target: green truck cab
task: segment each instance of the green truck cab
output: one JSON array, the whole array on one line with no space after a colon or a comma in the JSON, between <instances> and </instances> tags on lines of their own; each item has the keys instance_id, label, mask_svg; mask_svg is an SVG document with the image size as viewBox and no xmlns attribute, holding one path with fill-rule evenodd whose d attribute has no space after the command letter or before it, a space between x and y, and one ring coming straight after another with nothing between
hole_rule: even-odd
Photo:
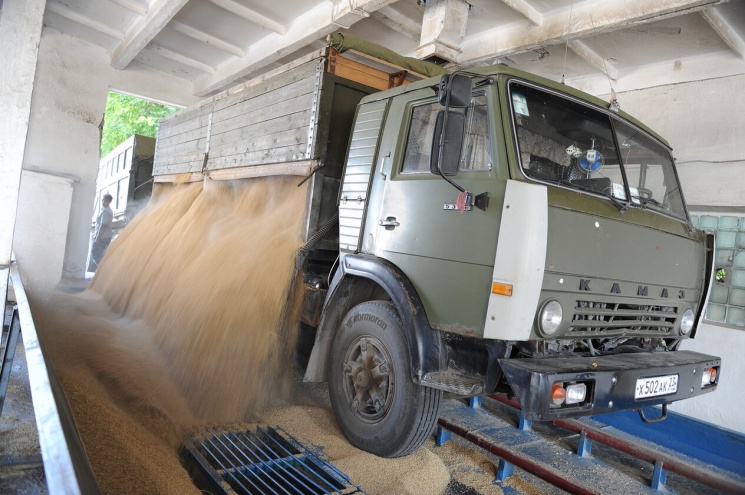
<instances>
[{"instance_id":1,"label":"green truck cab","mask_svg":"<svg viewBox=\"0 0 745 495\"><path fill-rule=\"evenodd\" d=\"M681 342L694 336L703 314L712 276L714 239L691 225L669 145L653 131L612 105L558 83L502 65L424 80L365 96L357 106L338 194L339 258L332 271L306 373L306 381L327 380L335 417L348 440L361 449L386 457L404 456L420 446L432 432L443 393L470 396L506 392L517 397L527 419L548 420L662 405L664 417L668 403L716 390L719 378L720 358L679 349Z\"/></svg>"}]
</instances>

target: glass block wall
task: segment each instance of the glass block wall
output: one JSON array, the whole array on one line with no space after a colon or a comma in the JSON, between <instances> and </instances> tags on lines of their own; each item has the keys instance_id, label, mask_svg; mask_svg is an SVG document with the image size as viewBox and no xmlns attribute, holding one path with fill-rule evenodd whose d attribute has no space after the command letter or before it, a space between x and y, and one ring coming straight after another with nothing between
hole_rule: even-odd
<instances>
[{"instance_id":1,"label":"glass block wall","mask_svg":"<svg viewBox=\"0 0 745 495\"><path fill-rule=\"evenodd\" d=\"M745 217L737 216L719 216L703 215L691 215L694 225L716 234L715 282L712 288L705 318L714 322L720 322L745 328Z\"/></svg>"}]
</instances>

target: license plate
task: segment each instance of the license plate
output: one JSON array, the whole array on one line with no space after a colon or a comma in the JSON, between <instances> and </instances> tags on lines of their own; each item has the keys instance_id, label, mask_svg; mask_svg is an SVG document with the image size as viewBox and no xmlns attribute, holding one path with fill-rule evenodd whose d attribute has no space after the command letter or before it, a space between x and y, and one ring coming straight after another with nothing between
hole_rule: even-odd
<instances>
[{"instance_id":1,"label":"license plate","mask_svg":"<svg viewBox=\"0 0 745 495\"><path fill-rule=\"evenodd\" d=\"M635 399L645 398L671 394L677 392L678 384L678 374L670 375L636 379Z\"/></svg>"}]
</instances>

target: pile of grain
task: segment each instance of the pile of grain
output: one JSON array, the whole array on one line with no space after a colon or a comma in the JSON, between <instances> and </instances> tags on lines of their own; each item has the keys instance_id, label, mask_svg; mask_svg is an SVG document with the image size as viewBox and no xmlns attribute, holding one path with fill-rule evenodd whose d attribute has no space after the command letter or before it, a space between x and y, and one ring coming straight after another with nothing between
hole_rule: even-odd
<instances>
[{"instance_id":1,"label":"pile of grain","mask_svg":"<svg viewBox=\"0 0 745 495\"><path fill-rule=\"evenodd\" d=\"M294 178L269 178L242 182L213 182L161 187L151 203L111 245L89 291L77 296L61 295L43 308L34 308L41 337L67 395L98 481L105 493L187 493L195 490L178 461L177 450L184 427L196 424L255 420L269 401L288 388L295 328L285 320L295 320L296 305L288 302L293 299L294 256L301 243L301 224L306 192Z\"/></svg>"},{"instance_id":2,"label":"pile of grain","mask_svg":"<svg viewBox=\"0 0 745 495\"><path fill-rule=\"evenodd\" d=\"M240 182L210 182L159 187L151 203L110 246L90 290L77 296L60 295L51 303L34 311L41 338L66 393L82 439L102 492L114 494L199 494L179 461L178 449L185 433L206 423L257 423L278 425L314 445L322 446L335 464L371 494L441 494L450 479L446 468L433 452L423 449L405 459L383 460L349 446L334 423L326 397L310 406L297 406L298 397L290 397L298 286L294 271L294 258L301 241L301 224L307 191L294 178L269 178Z\"/></svg>"}]
</instances>

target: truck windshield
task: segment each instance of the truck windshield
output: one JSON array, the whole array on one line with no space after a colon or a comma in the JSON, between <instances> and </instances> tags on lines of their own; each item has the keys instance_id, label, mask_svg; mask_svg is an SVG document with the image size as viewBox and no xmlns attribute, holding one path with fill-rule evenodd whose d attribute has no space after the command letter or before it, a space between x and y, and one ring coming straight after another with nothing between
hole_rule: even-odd
<instances>
[{"instance_id":1,"label":"truck windshield","mask_svg":"<svg viewBox=\"0 0 745 495\"><path fill-rule=\"evenodd\" d=\"M671 156L667 148L637 128L611 115L557 94L515 81L510 83L510 96L512 103L512 113L521 167L526 176L538 181L551 183L605 197L614 202L661 212L685 220L686 214Z\"/></svg>"}]
</instances>

